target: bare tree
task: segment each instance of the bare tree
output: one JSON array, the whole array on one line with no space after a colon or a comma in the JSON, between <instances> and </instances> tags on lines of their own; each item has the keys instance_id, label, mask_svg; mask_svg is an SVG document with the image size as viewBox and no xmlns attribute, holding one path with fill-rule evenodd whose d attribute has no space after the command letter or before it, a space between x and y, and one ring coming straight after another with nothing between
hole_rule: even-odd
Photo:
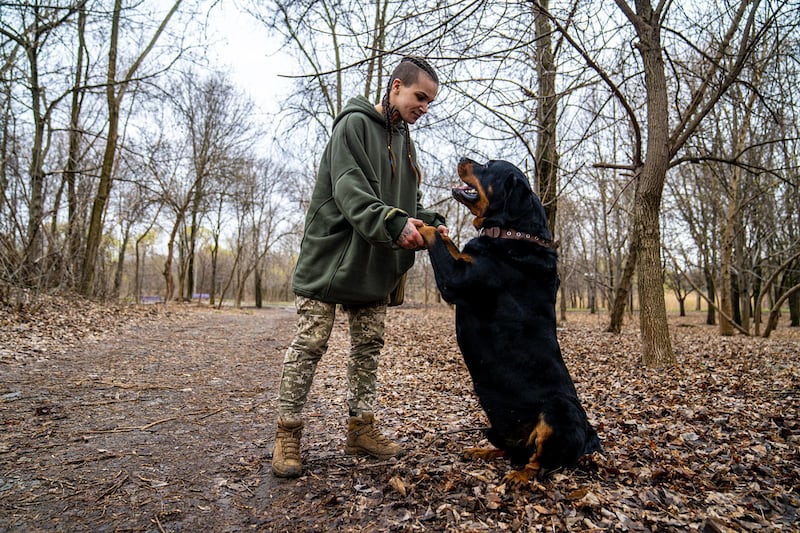
<instances>
[{"instance_id":1,"label":"bare tree","mask_svg":"<svg viewBox=\"0 0 800 533\"><path fill-rule=\"evenodd\" d=\"M556 130L558 117L557 110L558 96L556 92L556 68L552 46L552 30L549 18L545 15L549 10L549 0L540 0L537 8L543 10L536 18L535 28L536 46L536 66L539 91L537 102L537 120L539 128L536 149L535 165L537 191L546 211L551 234L555 236L556 226L558 179L558 159Z\"/></svg>"},{"instance_id":2,"label":"bare tree","mask_svg":"<svg viewBox=\"0 0 800 533\"><path fill-rule=\"evenodd\" d=\"M616 0L616 5L632 27L637 41L635 47L642 65L641 83L647 94L644 128L639 127L640 119L625 92L626 86L616 83L591 55L573 38L562 24L556 23L560 30L598 73L625 110L634 132L633 151L628 169L636 175L636 198L632 225L635 237L628 254L628 265L636 261L641 309L639 315L643 345L642 360L646 366L662 366L675 364L666 316L660 251L661 247L660 222L662 196L668 169L677 163L677 156L720 99L739 78L748 57L765 40L766 30L774 21L774 13L762 13L759 2L741 1L724 18L727 25L718 40L702 36L707 29L708 19L687 27L687 35L677 31L678 18L669 25L670 39L666 42L663 34L669 15L679 17L678 11L670 13L671 3L660 3L654 6L649 0L636 0L630 4L624 0ZM626 286L633 275L633 269L626 267L621 285ZM694 62L681 59L687 51L699 58ZM615 307L624 305L623 293L618 293ZM684 88L690 92L690 98L681 98ZM667 46L676 47L673 54ZM668 82L667 72L674 76ZM670 114L670 101L675 109Z\"/></svg>"},{"instance_id":3,"label":"bare tree","mask_svg":"<svg viewBox=\"0 0 800 533\"><path fill-rule=\"evenodd\" d=\"M118 80L117 69L118 46L123 7L122 0L115 0L111 22L111 29L109 41L107 73L105 83L106 99L108 115L108 127L99 180L90 215L80 288L81 294L90 295L93 289L96 263L102 235L102 220L112 185L119 130L121 105L127 90L136 78L142 65L164 32L170 20L177 11L183 0L175 0L144 48L134 60L122 77Z\"/></svg>"},{"instance_id":4,"label":"bare tree","mask_svg":"<svg viewBox=\"0 0 800 533\"><path fill-rule=\"evenodd\" d=\"M235 306L240 307L243 301L247 282L253 276L255 303L258 308L262 307L262 279L265 260L273 247L282 239L296 229L292 224L285 223L285 202L281 194L289 175L283 168L270 160L244 162L234 185L234 193L230 198L238 219L241 231L237 240L237 282L235 290Z\"/></svg>"},{"instance_id":5,"label":"bare tree","mask_svg":"<svg viewBox=\"0 0 800 533\"><path fill-rule=\"evenodd\" d=\"M83 8L85 1L69 3L66 7L55 7L38 2L13 5L3 9L15 10L7 13L0 27L0 35L17 45L25 58L27 65L23 70L29 98L28 108L32 115L33 129L28 174L29 178L28 217L23 256L23 281L30 283L38 281L43 250L42 225L45 216L44 208L45 161L50 145L50 120L55 107L70 91L49 96L41 77L44 67L41 57L50 38L55 39L56 31L67 24L78 10ZM8 59L15 59L18 55L13 51ZM20 27L11 26L12 21L19 23Z\"/></svg>"},{"instance_id":6,"label":"bare tree","mask_svg":"<svg viewBox=\"0 0 800 533\"><path fill-rule=\"evenodd\" d=\"M232 163L251 152L258 133L252 123L250 111L253 104L233 87L222 75L217 73L203 79L191 71L182 76L172 91L175 110L191 144L191 163L195 178L189 213L185 272L181 279L181 294L185 286L186 298L191 298L194 291L196 247L201 220L208 207L208 195L213 186L222 186L227 182L219 178L233 172Z\"/></svg>"}]
</instances>

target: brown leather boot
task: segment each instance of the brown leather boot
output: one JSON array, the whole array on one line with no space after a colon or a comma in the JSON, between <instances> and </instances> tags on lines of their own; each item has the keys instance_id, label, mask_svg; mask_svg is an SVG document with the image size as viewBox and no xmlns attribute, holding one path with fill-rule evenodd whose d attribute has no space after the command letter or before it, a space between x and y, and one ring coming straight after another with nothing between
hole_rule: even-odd
<instances>
[{"instance_id":1,"label":"brown leather boot","mask_svg":"<svg viewBox=\"0 0 800 533\"><path fill-rule=\"evenodd\" d=\"M386 459L403 455L405 451L402 447L392 442L382 434L375 426L375 421L373 413L364 413L359 417L349 417L347 440L345 450L345 454L366 454L381 459Z\"/></svg>"},{"instance_id":2,"label":"brown leather boot","mask_svg":"<svg viewBox=\"0 0 800 533\"><path fill-rule=\"evenodd\" d=\"M278 417L277 428L272 460L272 471L275 476L285 478L290 478L297 477L301 474L302 468L302 462L300 454L300 442L303 425L302 420Z\"/></svg>"}]
</instances>

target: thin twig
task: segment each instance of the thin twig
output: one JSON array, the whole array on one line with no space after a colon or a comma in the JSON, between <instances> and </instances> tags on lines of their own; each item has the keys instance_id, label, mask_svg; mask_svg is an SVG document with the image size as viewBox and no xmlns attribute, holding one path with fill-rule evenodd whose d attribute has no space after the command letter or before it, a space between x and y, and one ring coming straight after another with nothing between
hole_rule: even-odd
<instances>
[{"instance_id":1,"label":"thin twig","mask_svg":"<svg viewBox=\"0 0 800 533\"><path fill-rule=\"evenodd\" d=\"M109 495L115 492L120 489L123 484L129 479L129 475L126 473L123 477L113 484L106 490L96 497L96 501L99 501Z\"/></svg>"},{"instance_id":2,"label":"thin twig","mask_svg":"<svg viewBox=\"0 0 800 533\"><path fill-rule=\"evenodd\" d=\"M144 431L149 429L157 425L174 420L178 418L177 416L172 416L166 418L155 421L142 426L136 427L118 427L110 429L104 430L94 430L87 432L91 434L106 433L114 433L134 431Z\"/></svg>"},{"instance_id":3,"label":"thin twig","mask_svg":"<svg viewBox=\"0 0 800 533\"><path fill-rule=\"evenodd\" d=\"M225 408L220 408L216 410L203 415L204 416L199 417L198 420L202 420L219 413L223 411L224 409Z\"/></svg>"},{"instance_id":4,"label":"thin twig","mask_svg":"<svg viewBox=\"0 0 800 533\"><path fill-rule=\"evenodd\" d=\"M151 518L151 522L155 523L161 533L165 533L165 531L161 524L157 514L156 514L152 520Z\"/></svg>"}]
</instances>

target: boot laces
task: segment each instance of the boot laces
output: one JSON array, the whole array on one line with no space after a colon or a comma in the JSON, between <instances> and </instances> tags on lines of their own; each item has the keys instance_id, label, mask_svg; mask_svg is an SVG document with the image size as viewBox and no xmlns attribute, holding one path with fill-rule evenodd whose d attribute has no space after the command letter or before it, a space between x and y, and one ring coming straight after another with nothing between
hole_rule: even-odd
<instances>
[{"instance_id":1,"label":"boot laces","mask_svg":"<svg viewBox=\"0 0 800 533\"><path fill-rule=\"evenodd\" d=\"M292 459L298 459L300 455L300 430L295 430L279 429L279 435L281 439L284 457Z\"/></svg>"},{"instance_id":2,"label":"boot laces","mask_svg":"<svg viewBox=\"0 0 800 533\"><path fill-rule=\"evenodd\" d=\"M379 445L390 445L391 441L385 436L373 425L369 429L367 433L369 437L376 441Z\"/></svg>"}]
</instances>

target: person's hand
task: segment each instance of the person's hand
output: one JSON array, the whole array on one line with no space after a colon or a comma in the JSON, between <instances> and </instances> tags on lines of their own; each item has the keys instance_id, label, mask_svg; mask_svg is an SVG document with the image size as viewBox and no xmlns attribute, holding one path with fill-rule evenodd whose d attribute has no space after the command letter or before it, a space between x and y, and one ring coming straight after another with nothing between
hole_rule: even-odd
<instances>
[{"instance_id":1,"label":"person's hand","mask_svg":"<svg viewBox=\"0 0 800 533\"><path fill-rule=\"evenodd\" d=\"M405 226L396 240L396 243L402 248L412 250L418 249L424 246L424 241L417 228L423 226L422 220L421 220L410 217L409 218Z\"/></svg>"},{"instance_id":2,"label":"person's hand","mask_svg":"<svg viewBox=\"0 0 800 533\"><path fill-rule=\"evenodd\" d=\"M436 229L441 235L445 237L449 236L449 228L443 225L439 225Z\"/></svg>"}]
</instances>

